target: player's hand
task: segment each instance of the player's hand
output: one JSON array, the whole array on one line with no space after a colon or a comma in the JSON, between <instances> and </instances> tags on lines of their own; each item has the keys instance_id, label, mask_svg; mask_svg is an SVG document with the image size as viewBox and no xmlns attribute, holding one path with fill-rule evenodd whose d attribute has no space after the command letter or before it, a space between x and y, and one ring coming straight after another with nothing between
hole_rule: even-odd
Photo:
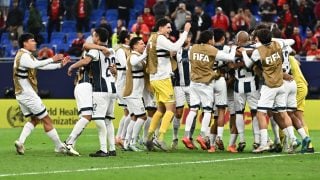
<instances>
[{"instance_id":1,"label":"player's hand","mask_svg":"<svg viewBox=\"0 0 320 180\"><path fill-rule=\"evenodd\" d=\"M63 54L57 54L51 58L54 60L52 61L56 62L61 61L59 60L63 59Z\"/></svg>"},{"instance_id":2,"label":"player's hand","mask_svg":"<svg viewBox=\"0 0 320 180\"><path fill-rule=\"evenodd\" d=\"M63 67L68 63L72 60L71 59L70 56L66 56L66 58L65 56L61 62L61 67Z\"/></svg>"},{"instance_id":3,"label":"player's hand","mask_svg":"<svg viewBox=\"0 0 320 180\"><path fill-rule=\"evenodd\" d=\"M73 65L71 65L68 69L68 73L67 71L68 76L72 76L72 72L74 68L73 69Z\"/></svg>"},{"instance_id":4,"label":"player's hand","mask_svg":"<svg viewBox=\"0 0 320 180\"><path fill-rule=\"evenodd\" d=\"M172 57L176 56L177 52L175 51L170 51L170 56Z\"/></svg>"},{"instance_id":5,"label":"player's hand","mask_svg":"<svg viewBox=\"0 0 320 180\"><path fill-rule=\"evenodd\" d=\"M246 51L245 48L241 47L236 50L242 53L244 51Z\"/></svg>"},{"instance_id":6,"label":"player's hand","mask_svg":"<svg viewBox=\"0 0 320 180\"><path fill-rule=\"evenodd\" d=\"M187 22L184 27L184 31L189 32L191 27L191 23Z\"/></svg>"},{"instance_id":7,"label":"player's hand","mask_svg":"<svg viewBox=\"0 0 320 180\"><path fill-rule=\"evenodd\" d=\"M111 64L109 67L109 69L111 73L114 77L117 75L117 69L115 64Z\"/></svg>"},{"instance_id":8,"label":"player's hand","mask_svg":"<svg viewBox=\"0 0 320 180\"><path fill-rule=\"evenodd\" d=\"M287 81L291 81L294 80L292 75L290 75L286 73L283 74L283 79Z\"/></svg>"}]
</instances>

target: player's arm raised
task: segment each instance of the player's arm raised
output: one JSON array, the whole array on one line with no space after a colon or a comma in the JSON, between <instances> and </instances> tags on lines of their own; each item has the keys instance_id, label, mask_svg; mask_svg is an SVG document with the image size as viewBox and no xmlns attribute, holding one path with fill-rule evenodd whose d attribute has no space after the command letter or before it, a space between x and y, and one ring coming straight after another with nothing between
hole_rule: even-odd
<instances>
[{"instance_id":1,"label":"player's arm raised","mask_svg":"<svg viewBox=\"0 0 320 180\"><path fill-rule=\"evenodd\" d=\"M73 64L68 68L68 72L67 72L70 77L72 74L73 69L75 69L81 67L82 67L88 64L92 61L92 57L88 56L86 56L86 57L80 60Z\"/></svg>"},{"instance_id":2,"label":"player's arm raised","mask_svg":"<svg viewBox=\"0 0 320 180\"><path fill-rule=\"evenodd\" d=\"M25 54L22 55L20 65L27 68L33 68L40 69L40 67L45 66L51 63L60 61L63 57L63 55L62 54L58 54L54 56L51 58L44 60L38 61L40 60L35 59L34 61L31 57L31 56L25 53Z\"/></svg>"},{"instance_id":3,"label":"player's arm raised","mask_svg":"<svg viewBox=\"0 0 320 180\"><path fill-rule=\"evenodd\" d=\"M39 67L39 69L44 70L51 70L58 69L63 67L68 63L70 62L70 56L67 56L63 58L60 62L61 63L51 63L44 66Z\"/></svg>"},{"instance_id":4,"label":"player's arm raised","mask_svg":"<svg viewBox=\"0 0 320 180\"><path fill-rule=\"evenodd\" d=\"M91 49L96 49L101 51L107 56L109 56L111 52L109 50L107 47L91 43L84 43L83 45L83 49L87 50L87 51Z\"/></svg>"}]
</instances>

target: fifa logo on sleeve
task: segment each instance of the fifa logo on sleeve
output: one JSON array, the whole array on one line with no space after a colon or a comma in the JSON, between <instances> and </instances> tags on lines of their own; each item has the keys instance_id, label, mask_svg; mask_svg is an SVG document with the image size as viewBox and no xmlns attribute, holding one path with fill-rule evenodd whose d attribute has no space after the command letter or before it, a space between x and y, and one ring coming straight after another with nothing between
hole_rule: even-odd
<instances>
[{"instance_id":1,"label":"fifa logo on sleeve","mask_svg":"<svg viewBox=\"0 0 320 180\"><path fill-rule=\"evenodd\" d=\"M193 53L193 59L199 61L204 61L209 62L209 58L208 55L207 55L200 53Z\"/></svg>"},{"instance_id":2,"label":"fifa logo on sleeve","mask_svg":"<svg viewBox=\"0 0 320 180\"><path fill-rule=\"evenodd\" d=\"M281 59L281 58L278 52L275 53L270 56L266 57L265 61L266 59L266 64L269 64L267 65L274 63L272 62L276 62L276 61Z\"/></svg>"}]
</instances>

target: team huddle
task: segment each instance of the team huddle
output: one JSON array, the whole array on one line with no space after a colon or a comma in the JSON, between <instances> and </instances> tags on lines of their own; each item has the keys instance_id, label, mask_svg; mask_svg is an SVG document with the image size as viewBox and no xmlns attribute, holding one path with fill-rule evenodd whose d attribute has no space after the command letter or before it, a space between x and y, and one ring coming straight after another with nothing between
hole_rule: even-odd
<instances>
[{"instance_id":1,"label":"team huddle","mask_svg":"<svg viewBox=\"0 0 320 180\"><path fill-rule=\"evenodd\" d=\"M34 37L30 34L24 34L19 39L20 49L15 58L13 75L16 96L24 116L31 116L31 121L26 123L15 145L18 154L24 154L24 142L41 119L43 123L45 132L54 141L56 152L79 156L75 146L76 141L90 121L94 119L98 132L100 149L88 156L95 157L116 156L116 146L127 151L153 151L157 148L164 151L177 150L179 140L178 133L183 113L187 114L186 118L184 135L180 139L187 149L196 149L195 140L202 149L210 153L226 149L223 142L224 124L227 109L230 113L230 139L226 150L233 153L243 152L246 146L244 115L244 110L247 102L251 112L254 141L251 152L258 153L266 151L295 153L300 145L302 153L314 151L303 116L307 88L307 84L300 70L298 61L292 56L294 52L290 46L294 44L294 39L281 39L281 31L275 26L258 25L250 34L244 31L237 32L233 45L226 45L225 38L225 32L221 29L207 30L199 33L195 44L191 44L191 40L194 35L190 33L191 24L187 22L177 41L173 43L168 37L172 30L170 21L164 18L157 21L155 28L156 32L152 33L146 45L141 37L132 37L128 31L124 30L120 32L118 37L119 43L117 47L113 49L105 47L109 35L107 30L103 28L96 28L92 34L92 43L85 43L83 57L68 68L68 75L72 75L74 69L78 69L76 77L74 93L80 117L69 136L66 140L62 142L37 92L36 69L55 69L65 66L71 58L58 55L46 60L39 61L30 53L35 50ZM114 115L114 107L116 100L123 111L116 134L113 123ZM165 137L172 121L173 133L171 147L166 144ZM269 117L274 135L274 141L269 138L267 118ZM201 119L201 127L200 132L194 140L194 135L197 119ZM301 141L295 135L294 128L301 137Z\"/></svg>"}]
</instances>

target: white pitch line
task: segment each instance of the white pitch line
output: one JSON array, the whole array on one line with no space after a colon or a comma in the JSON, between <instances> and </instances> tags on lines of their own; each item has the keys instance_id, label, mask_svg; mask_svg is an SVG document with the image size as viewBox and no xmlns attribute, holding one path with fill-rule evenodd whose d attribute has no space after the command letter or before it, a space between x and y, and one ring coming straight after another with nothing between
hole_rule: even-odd
<instances>
[{"instance_id":1,"label":"white pitch line","mask_svg":"<svg viewBox=\"0 0 320 180\"><path fill-rule=\"evenodd\" d=\"M23 176L34 175L55 174L66 173L83 172L94 171L115 170L123 169L142 168L149 167L170 166L182 165L197 164L203 164L214 163L232 161L246 160L257 159L261 159L279 157L291 156L296 155L300 155L298 154L276 154L278 155L260 156L255 156L240 158L219 159L213 160L194 161L180 162L167 163L151 164L146 164L127 166L119 166L113 167L95 168L85 169L65 170L50 171L38 172L34 172L18 173L4 174L0 174L0 177L4 177ZM320 153L320 152L316 152L313 154L317 154ZM304 154L307 155L313 155L311 154Z\"/></svg>"}]
</instances>

